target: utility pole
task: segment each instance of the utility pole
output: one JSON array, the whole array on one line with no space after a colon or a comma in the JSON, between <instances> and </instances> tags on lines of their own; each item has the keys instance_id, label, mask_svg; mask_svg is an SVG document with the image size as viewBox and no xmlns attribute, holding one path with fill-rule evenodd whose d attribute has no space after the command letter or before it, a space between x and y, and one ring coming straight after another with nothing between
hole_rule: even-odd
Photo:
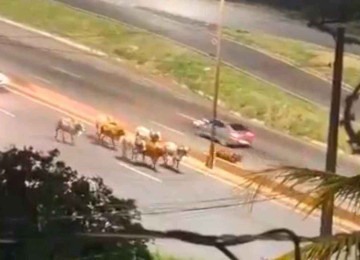
<instances>
[{"instance_id":1,"label":"utility pole","mask_svg":"<svg viewBox=\"0 0 360 260\"><path fill-rule=\"evenodd\" d=\"M326 166L326 172L332 174L336 173L338 143L339 115L340 111L341 95L342 82L343 64L344 47L345 35L345 24L340 24L337 29L336 36L336 44L335 59L333 73L333 75L331 105L329 123L328 139L327 143ZM334 204L334 196L329 196L322 206L321 221L321 226L320 233L322 236L331 235L332 233L333 220Z\"/></svg>"},{"instance_id":2,"label":"utility pole","mask_svg":"<svg viewBox=\"0 0 360 260\"><path fill-rule=\"evenodd\" d=\"M217 26L217 37L216 41L217 45L216 54L215 76L214 87L213 106L212 110L213 114L212 118L215 120L217 119L217 114L218 100L220 80L221 55L222 30L223 24L223 17L225 2L225 0L220 0L219 9L219 18ZM215 143L216 129L214 124L212 123L210 144L208 157L207 159L206 166L211 169L213 169L216 156L215 147Z\"/></svg>"}]
</instances>

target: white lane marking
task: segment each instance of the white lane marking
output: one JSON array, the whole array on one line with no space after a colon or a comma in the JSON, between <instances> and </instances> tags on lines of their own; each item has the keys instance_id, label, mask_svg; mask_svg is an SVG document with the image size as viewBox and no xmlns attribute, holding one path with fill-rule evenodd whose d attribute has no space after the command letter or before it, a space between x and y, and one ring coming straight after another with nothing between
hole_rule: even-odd
<instances>
[{"instance_id":1,"label":"white lane marking","mask_svg":"<svg viewBox=\"0 0 360 260\"><path fill-rule=\"evenodd\" d=\"M197 120L197 119L185 114L181 113L178 113L176 114L186 119L193 121Z\"/></svg>"},{"instance_id":2,"label":"white lane marking","mask_svg":"<svg viewBox=\"0 0 360 260\"><path fill-rule=\"evenodd\" d=\"M48 84L52 84L53 83L49 80L39 76L33 75L32 76L32 77L40 81L44 82Z\"/></svg>"},{"instance_id":3,"label":"white lane marking","mask_svg":"<svg viewBox=\"0 0 360 260\"><path fill-rule=\"evenodd\" d=\"M153 121L149 121L152 123L158 126L173 132L183 136L185 136L185 134L179 131L169 127L160 123Z\"/></svg>"},{"instance_id":4,"label":"white lane marking","mask_svg":"<svg viewBox=\"0 0 360 260\"><path fill-rule=\"evenodd\" d=\"M53 67L53 69L68 75L73 77L80 78L81 78L81 76L71 72L67 70L60 67L53 66L52 69Z\"/></svg>"},{"instance_id":5,"label":"white lane marking","mask_svg":"<svg viewBox=\"0 0 360 260\"><path fill-rule=\"evenodd\" d=\"M6 115L14 118L15 116L15 115L8 111L4 109L0 108L0 112Z\"/></svg>"},{"instance_id":6,"label":"white lane marking","mask_svg":"<svg viewBox=\"0 0 360 260\"><path fill-rule=\"evenodd\" d=\"M124 163L120 162L118 162L118 164L125 168L126 168L136 173L152 180L157 182L162 183L162 180L159 179L143 172Z\"/></svg>"}]
</instances>

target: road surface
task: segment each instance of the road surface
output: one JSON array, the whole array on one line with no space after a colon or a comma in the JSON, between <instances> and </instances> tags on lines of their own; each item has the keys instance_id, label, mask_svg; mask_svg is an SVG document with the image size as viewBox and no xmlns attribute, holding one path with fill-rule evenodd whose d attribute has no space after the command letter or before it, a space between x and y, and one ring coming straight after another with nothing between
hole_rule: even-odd
<instances>
[{"instance_id":1,"label":"road surface","mask_svg":"<svg viewBox=\"0 0 360 260\"><path fill-rule=\"evenodd\" d=\"M213 36L208 29L200 23L195 23L190 19L179 19L179 17L166 15L156 12L157 13L137 8L145 5L130 4L121 1L116 5L110 3L97 0L56 0L75 7L105 16L132 25L139 27L166 37L206 53L214 55L215 49L211 42ZM308 100L325 108L330 107L330 102L331 92L330 83L300 70L280 61L258 52L230 41L224 40L222 47L222 59L227 62L279 87L285 91L307 99ZM360 113L360 103L356 103L354 107L355 113ZM349 90L344 89L342 95L344 101L346 96L350 94ZM146 8L151 4L146 4Z\"/></svg>"},{"instance_id":2,"label":"road surface","mask_svg":"<svg viewBox=\"0 0 360 260\"><path fill-rule=\"evenodd\" d=\"M227 0L225 8L224 25L231 28L241 29L251 31L258 31L283 37L296 39L330 47L334 47L334 41L329 35L306 26L306 21L301 21L293 18L289 15L280 11L260 5L254 5L247 3L232 3ZM218 1L208 0L198 0L194 1L190 0L135 0L131 1L123 0L98 0L98 1L122 5L137 6L149 8L170 13L187 18L193 19L209 23L216 23L218 19ZM356 53L360 53L359 45L348 46L348 50Z\"/></svg>"},{"instance_id":3,"label":"road surface","mask_svg":"<svg viewBox=\"0 0 360 260\"><path fill-rule=\"evenodd\" d=\"M274 228L283 227L290 228L302 235L316 235L319 229L318 221L311 217L305 220L292 209L288 209L273 201L256 203L251 213L248 207L239 205L244 199L245 192L205 175L193 168L181 165L182 174L178 174L160 167L158 174L144 167L131 164L118 158L120 153L105 148L97 143L93 138L95 129L87 125L87 133L77 138L74 146L55 141L54 136L54 130L55 124L62 114L47 107L21 96L2 90L0 94L0 119L2 123L0 130L0 145L1 149L15 145L19 147L30 145L36 149L47 150L58 148L61 152L61 159L84 175L89 176L97 175L103 178L106 184L112 188L116 196L136 199L143 214L143 223L146 228L163 230L174 229L181 229L208 234L234 234L255 233ZM218 260L225 259L221 254L214 250L170 241L158 241L157 246L162 250L180 256L211 260ZM287 243L270 243L260 242L232 249L243 259L256 260L262 257L272 257L292 247ZM207 210L199 210L205 207L214 207Z\"/></svg>"},{"instance_id":4,"label":"road surface","mask_svg":"<svg viewBox=\"0 0 360 260\"><path fill-rule=\"evenodd\" d=\"M85 54L52 40L44 38L8 25L0 24L0 31L11 38L1 37L0 70L17 74L48 88L59 92L81 102L91 105L101 110L115 115L134 126L143 125L160 130L165 136L201 150L207 151L208 141L194 136L191 120L195 118L208 117L211 113L211 102L192 94L190 91L167 84L158 84L134 72L123 66L92 56ZM224 111L220 111L224 119L237 121L249 126L255 133L257 137L253 148L239 150L244 156L244 166L253 169L257 169L277 163L309 167L323 169L325 160L324 150L319 148L264 128L260 125L234 116L225 115ZM356 174L359 166L357 161L343 158L339 160L338 171L343 174Z\"/></svg>"}]
</instances>

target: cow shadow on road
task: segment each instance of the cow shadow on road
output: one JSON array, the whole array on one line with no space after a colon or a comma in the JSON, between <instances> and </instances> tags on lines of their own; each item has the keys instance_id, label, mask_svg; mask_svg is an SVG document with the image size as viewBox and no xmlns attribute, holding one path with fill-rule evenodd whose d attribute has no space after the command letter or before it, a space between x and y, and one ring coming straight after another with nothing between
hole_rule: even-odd
<instances>
[{"instance_id":1,"label":"cow shadow on road","mask_svg":"<svg viewBox=\"0 0 360 260\"><path fill-rule=\"evenodd\" d=\"M100 147L105 148L109 150L115 151L116 150L112 145L105 141L104 142L100 141L98 137L96 136L98 135L92 134L87 134L86 137L90 142L92 144Z\"/></svg>"},{"instance_id":2,"label":"cow shadow on road","mask_svg":"<svg viewBox=\"0 0 360 260\"><path fill-rule=\"evenodd\" d=\"M145 159L145 161L144 163L141 159L137 161L133 161L129 158L122 155L120 156L115 156L115 159L122 162L135 166L148 169L155 172L151 165L149 161ZM174 173L179 174L183 174L172 167L164 164L165 163L160 163L156 166L158 166L158 171L160 174L159 167L160 167Z\"/></svg>"},{"instance_id":3,"label":"cow shadow on road","mask_svg":"<svg viewBox=\"0 0 360 260\"><path fill-rule=\"evenodd\" d=\"M0 86L0 94L10 94L10 91L9 90L5 88Z\"/></svg>"},{"instance_id":4,"label":"cow shadow on road","mask_svg":"<svg viewBox=\"0 0 360 260\"><path fill-rule=\"evenodd\" d=\"M178 174L184 174L179 170L178 170L173 167L169 165L167 165L163 163L158 166L160 166L165 169L173 173Z\"/></svg>"},{"instance_id":5,"label":"cow shadow on road","mask_svg":"<svg viewBox=\"0 0 360 260\"><path fill-rule=\"evenodd\" d=\"M57 139L53 136L49 136L49 139L55 141L56 143L65 145L74 147L76 144L76 139L73 144L71 141L70 141L66 139L63 141L61 137Z\"/></svg>"},{"instance_id":6,"label":"cow shadow on road","mask_svg":"<svg viewBox=\"0 0 360 260\"><path fill-rule=\"evenodd\" d=\"M120 156L115 156L115 160L116 159L119 161L136 166L149 169L149 170L153 170L150 164L145 160L145 162L141 161L143 160L133 161L129 158L122 155Z\"/></svg>"}]
</instances>

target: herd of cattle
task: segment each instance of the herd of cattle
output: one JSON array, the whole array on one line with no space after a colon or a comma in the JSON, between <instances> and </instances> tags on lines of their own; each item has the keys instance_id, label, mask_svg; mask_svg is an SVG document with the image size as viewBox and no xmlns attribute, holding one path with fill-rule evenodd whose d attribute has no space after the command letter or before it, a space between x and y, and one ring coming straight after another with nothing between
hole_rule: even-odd
<instances>
[{"instance_id":1,"label":"herd of cattle","mask_svg":"<svg viewBox=\"0 0 360 260\"><path fill-rule=\"evenodd\" d=\"M189 147L182 145L178 145L173 142L163 142L162 140L161 133L145 128L147 127L140 126L136 128L135 135L126 134L125 130L115 119L110 116L104 115L99 115L95 123L97 139L104 144L105 142L105 138L109 139L114 149L117 147L117 143L122 144L122 156L126 158L128 157L128 151L131 152L131 161L137 161L140 154L144 163L146 157L150 158L153 170L157 171L156 166L160 158L162 158L166 166L171 166L178 171L179 167L179 164L183 157L188 155ZM74 137L80 135L85 132L85 128L82 123L73 119L74 118L63 117L57 122L55 132L55 137L56 141L60 132L62 135L62 141L65 142L65 134L69 135L71 139L71 143L74 143ZM171 159L171 165L168 164Z\"/></svg>"}]
</instances>

